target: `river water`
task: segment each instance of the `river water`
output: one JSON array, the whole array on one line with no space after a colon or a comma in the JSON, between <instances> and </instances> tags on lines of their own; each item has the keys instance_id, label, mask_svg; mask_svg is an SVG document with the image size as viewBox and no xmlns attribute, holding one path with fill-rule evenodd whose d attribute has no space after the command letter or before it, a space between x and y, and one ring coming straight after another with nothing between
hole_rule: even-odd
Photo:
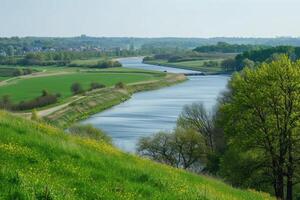
<instances>
[{"instance_id":1,"label":"river water","mask_svg":"<svg viewBox=\"0 0 300 200\"><path fill-rule=\"evenodd\" d=\"M81 123L90 124L105 131L109 135L111 136L115 145L121 149L128 152L134 152L139 138L151 135L160 131L166 131L171 130L175 127L177 118L185 104L186 105L195 102L203 102L207 109L212 109L214 106L219 95L226 87L229 77L226 75L209 75L205 76L190 76L188 81L173 86L151 91L137 93L133 95L131 99L123 103L105 111L94 115ZM120 60L124 67L162 71L166 71L174 73L183 73L194 72L194 71L151 65L143 64L141 58L127 58Z\"/></svg>"}]
</instances>

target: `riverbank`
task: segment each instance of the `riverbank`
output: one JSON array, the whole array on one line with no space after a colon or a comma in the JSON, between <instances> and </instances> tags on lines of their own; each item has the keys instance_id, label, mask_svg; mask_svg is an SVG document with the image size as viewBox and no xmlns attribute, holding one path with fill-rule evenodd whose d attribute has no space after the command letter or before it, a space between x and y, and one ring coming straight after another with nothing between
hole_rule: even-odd
<instances>
[{"instance_id":1,"label":"riverbank","mask_svg":"<svg viewBox=\"0 0 300 200\"><path fill-rule=\"evenodd\" d=\"M150 61L143 61L144 64L155 65L159 66L168 67L179 69L191 70L201 72L205 74L203 75L223 75L232 74L232 72L229 72L225 71L220 67L206 67L198 66L198 65L202 64L203 61L199 64L200 61L181 62L179 63L168 63L167 61L163 60L152 60Z\"/></svg>"},{"instance_id":2,"label":"riverbank","mask_svg":"<svg viewBox=\"0 0 300 200\"><path fill-rule=\"evenodd\" d=\"M87 93L81 98L44 117L47 122L61 128L67 128L72 124L78 121L86 119L93 114L97 113L128 100L133 93L144 91L158 89L164 87L170 86L188 80L183 74L167 74L166 76L160 79L156 80L134 83L126 85L126 87L121 89L113 87L106 88L93 91Z\"/></svg>"}]
</instances>

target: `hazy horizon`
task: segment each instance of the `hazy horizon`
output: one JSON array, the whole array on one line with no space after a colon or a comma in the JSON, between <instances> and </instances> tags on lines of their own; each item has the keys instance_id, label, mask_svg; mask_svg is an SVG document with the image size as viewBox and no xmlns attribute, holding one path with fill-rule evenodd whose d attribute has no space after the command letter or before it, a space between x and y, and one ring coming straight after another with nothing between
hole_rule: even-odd
<instances>
[{"instance_id":1,"label":"hazy horizon","mask_svg":"<svg viewBox=\"0 0 300 200\"><path fill-rule=\"evenodd\" d=\"M300 6L300 1L294 0L203 0L200 2L197 0L130 0L126 1L122 0L51 0L47 1L33 0L0 0L1 4L0 11L0 18L1 28L0 37L9 37L16 36L23 37L27 36L46 37L72 37L84 34L89 36L100 37L129 37L150 38L173 37L180 38L212 38L219 37L260 38L293 37L300 37L300 27L296 26L300 19L300 13L297 11Z\"/></svg>"}]
</instances>

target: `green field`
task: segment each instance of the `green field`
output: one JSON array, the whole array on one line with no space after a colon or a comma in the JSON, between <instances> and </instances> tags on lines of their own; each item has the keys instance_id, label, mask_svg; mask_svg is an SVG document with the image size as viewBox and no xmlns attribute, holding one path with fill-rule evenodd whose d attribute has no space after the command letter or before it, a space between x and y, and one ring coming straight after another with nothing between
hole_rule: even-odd
<instances>
[{"instance_id":1,"label":"green field","mask_svg":"<svg viewBox=\"0 0 300 200\"><path fill-rule=\"evenodd\" d=\"M159 60L147 61L146 63L172 67L180 68L184 69L188 69L192 70L199 71L207 73L223 73L223 69L219 66L215 67L209 67L203 66L204 62L212 61L216 61L219 63L220 63L224 60L222 59L214 59L212 60L197 60L193 61L175 62L169 62L166 60Z\"/></svg>"},{"instance_id":2,"label":"green field","mask_svg":"<svg viewBox=\"0 0 300 200\"><path fill-rule=\"evenodd\" d=\"M56 199L60 200L87 199L107 199L112 200L135 199L179 199L194 200L198 199L209 200L263 200L272 199L268 194L251 191L236 189L218 180L205 176L196 175L185 171L179 170L131 155L126 154L103 142L67 135L62 131L44 124L40 124L14 117L4 112L0 112L0 199Z\"/></svg>"},{"instance_id":3,"label":"green field","mask_svg":"<svg viewBox=\"0 0 300 200\"><path fill-rule=\"evenodd\" d=\"M97 82L103 84L107 86L111 86L118 82L130 83L158 79L159 77L157 73L148 73L144 71L137 72L120 69L116 69L112 70L104 70L100 72L76 72L72 74L58 75L49 76L45 77L36 77L28 79L19 79L14 81L9 84L0 87L0 95L9 95L13 102L23 101L32 99L40 95L41 91L45 89L52 93L60 93L63 99L64 98L72 96L70 88L74 82L78 82L82 85L84 89L88 89L91 82Z\"/></svg>"},{"instance_id":4,"label":"green field","mask_svg":"<svg viewBox=\"0 0 300 200\"><path fill-rule=\"evenodd\" d=\"M12 77L1 77L0 75L0 81L2 81L10 78Z\"/></svg>"}]
</instances>

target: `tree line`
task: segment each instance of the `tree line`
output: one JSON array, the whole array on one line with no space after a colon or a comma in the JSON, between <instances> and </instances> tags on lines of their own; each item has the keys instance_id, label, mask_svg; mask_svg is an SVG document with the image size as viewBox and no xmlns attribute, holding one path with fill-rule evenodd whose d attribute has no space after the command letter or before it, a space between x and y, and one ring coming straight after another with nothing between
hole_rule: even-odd
<instances>
[{"instance_id":1,"label":"tree line","mask_svg":"<svg viewBox=\"0 0 300 200\"><path fill-rule=\"evenodd\" d=\"M258 50L263 49L268 47L264 45L259 45L241 44L231 44L224 42L219 42L215 45L207 45L198 47L193 50L197 52L216 53L241 53L247 51L249 51Z\"/></svg>"},{"instance_id":2,"label":"tree line","mask_svg":"<svg viewBox=\"0 0 300 200\"><path fill-rule=\"evenodd\" d=\"M66 51L62 51L58 52L44 52L28 53L23 56L0 56L0 64L5 65L11 65L32 66L30 65L47 66L54 65L59 66L82 67L90 67L101 68L118 67L122 65L117 61L110 61L108 60L100 61L96 64L92 65L83 65L71 63L71 61L76 60L86 60L86 59L106 57L106 55L100 52L94 51L84 51L80 52Z\"/></svg>"},{"instance_id":3,"label":"tree line","mask_svg":"<svg viewBox=\"0 0 300 200\"><path fill-rule=\"evenodd\" d=\"M277 59L283 54L287 55L290 59L295 60L299 59L300 57L300 47L286 46L278 46L276 47L272 47L254 50L248 51L242 52L244 53L239 54L234 58L227 59L223 61L221 65L225 71L241 71L244 67L248 66L249 67L253 67L257 66L263 62L271 62Z\"/></svg>"},{"instance_id":4,"label":"tree line","mask_svg":"<svg viewBox=\"0 0 300 200\"><path fill-rule=\"evenodd\" d=\"M161 132L150 137L142 138L138 145L137 151L142 155L173 166L198 172L211 174L220 177L235 186L246 188L252 188L268 192L282 200L291 200L300 198L300 114L300 61L293 61L289 56L285 55L267 63L263 63L255 68L246 67L242 72L234 74L229 82L227 90L220 96L216 108L209 113L201 102L185 106L177 121L177 127L172 132Z\"/></svg>"}]
</instances>

